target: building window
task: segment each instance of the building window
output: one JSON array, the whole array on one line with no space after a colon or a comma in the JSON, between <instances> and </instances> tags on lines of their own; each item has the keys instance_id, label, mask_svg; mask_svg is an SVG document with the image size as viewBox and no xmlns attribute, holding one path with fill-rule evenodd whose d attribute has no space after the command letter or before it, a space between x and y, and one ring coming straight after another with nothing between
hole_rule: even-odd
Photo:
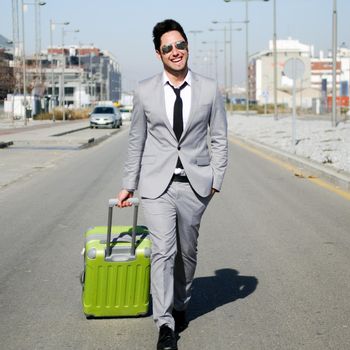
<instances>
[{"instance_id":1,"label":"building window","mask_svg":"<svg viewBox=\"0 0 350 350\"><path fill-rule=\"evenodd\" d=\"M65 95L68 96L73 96L74 92L74 88L72 87L65 87Z\"/></svg>"}]
</instances>

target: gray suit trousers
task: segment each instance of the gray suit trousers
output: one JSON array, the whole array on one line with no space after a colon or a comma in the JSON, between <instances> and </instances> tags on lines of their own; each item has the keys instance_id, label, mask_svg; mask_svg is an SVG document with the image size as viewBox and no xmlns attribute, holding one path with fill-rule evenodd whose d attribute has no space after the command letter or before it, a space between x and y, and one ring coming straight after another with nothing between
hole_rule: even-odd
<instances>
[{"instance_id":1,"label":"gray suit trousers","mask_svg":"<svg viewBox=\"0 0 350 350\"><path fill-rule=\"evenodd\" d=\"M170 328L174 329L174 321L172 315L173 308L181 312L186 309L191 296L191 289L197 262L197 243L201 218L212 196L200 197L195 193L189 183L177 182L171 182L166 191L159 197L154 199L142 198L142 202L146 223L149 229L152 242L151 273L151 290L153 302L153 317L157 327L167 324Z\"/></svg>"}]
</instances>

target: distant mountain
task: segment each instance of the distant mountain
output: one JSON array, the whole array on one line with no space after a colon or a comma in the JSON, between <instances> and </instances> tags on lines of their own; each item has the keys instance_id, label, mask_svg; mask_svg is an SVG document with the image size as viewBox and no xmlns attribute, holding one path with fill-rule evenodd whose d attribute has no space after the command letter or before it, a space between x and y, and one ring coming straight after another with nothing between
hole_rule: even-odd
<instances>
[{"instance_id":1,"label":"distant mountain","mask_svg":"<svg viewBox=\"0 0 350 350\"><path fill-rule=\"evenodd\" d=\"M0 34L0 48L10 49L12 48L12 44L9 44L9 42L10 40L5 37L4 36Z\"/></svg>"}]
</instances>

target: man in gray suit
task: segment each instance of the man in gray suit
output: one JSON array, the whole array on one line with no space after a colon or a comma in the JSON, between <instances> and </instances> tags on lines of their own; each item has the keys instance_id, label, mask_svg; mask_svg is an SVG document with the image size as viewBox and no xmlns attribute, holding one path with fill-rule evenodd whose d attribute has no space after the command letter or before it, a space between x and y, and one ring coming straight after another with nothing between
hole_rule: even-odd
<instances>
[{"instance_id":1,"label":"man in gray suit","mask_svg":"<svg viewBox=\"0 0 350 350\"><path fill-rule=\"evenodd\" d=\"M197 261L197 243L201 218L212 196L221 189L227 162L227 123L223 100L215 81L197 74L188 69L188 43L186 35L180 24L173 20L169 19L157 24L153 30L153 39L157 56L162 62L164 69L162 73L139 83L135 93L133 111L130 128L128 154L124 169L123 188L118 195L120 207L129 206L127 199L133 196L134 190L139 189L147 225L149 229L152 242L151 277L151 287L153 302L153 316L159 331L157 349L177 349L176 333L184 330L187 326L186 310L191 296L191 289Z\"/></svg>"}]
</instances>

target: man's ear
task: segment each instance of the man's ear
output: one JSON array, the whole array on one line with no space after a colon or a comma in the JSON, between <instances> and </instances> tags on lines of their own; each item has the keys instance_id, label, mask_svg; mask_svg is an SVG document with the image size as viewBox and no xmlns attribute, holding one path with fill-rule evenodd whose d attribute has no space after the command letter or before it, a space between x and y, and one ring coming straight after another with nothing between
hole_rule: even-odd
<instances>
[{"instance_id":1,"label":"man's ear","mask_svg":"<svg viewBox=\"0 0 350 350\"><path fill-rule=\"evenodd\" d=\"M156 55L159 60L161 60L161 54L159 50L156 50Z\"/></svg>"}]
</instances>

